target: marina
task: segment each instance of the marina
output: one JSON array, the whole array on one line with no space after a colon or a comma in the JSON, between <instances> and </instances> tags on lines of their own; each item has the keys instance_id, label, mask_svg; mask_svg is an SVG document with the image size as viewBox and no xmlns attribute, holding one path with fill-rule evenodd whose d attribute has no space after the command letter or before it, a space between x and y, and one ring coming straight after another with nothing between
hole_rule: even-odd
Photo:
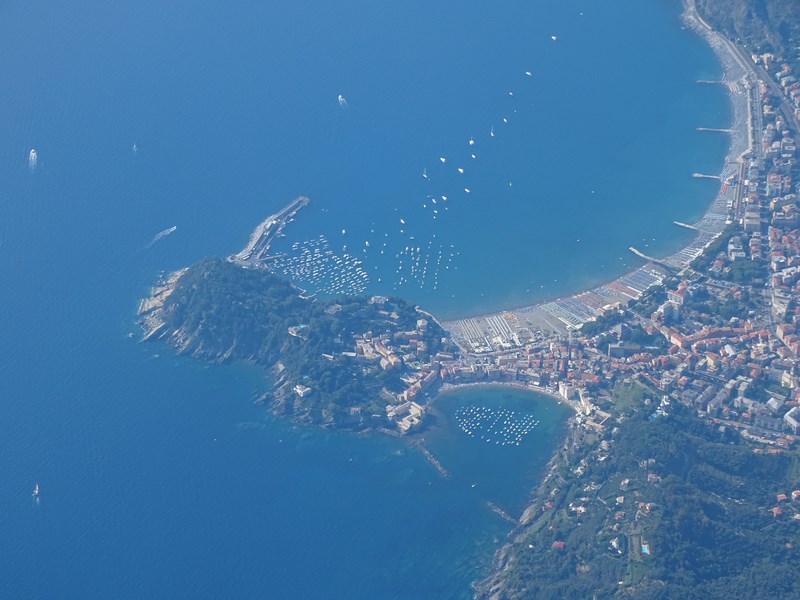
<instances>
[{"instance_id":1,"label":"marina","mask_svg":"<svg viewBox=\"0 0 800 600\"><path fill-rule=\"evenodd\" d=\"M455 415L459 428L467 435L489 444L493 443L502 446L511 445L518 446L525 438L539 423L531 414L523 414L517 411L505 409L495 409L485 406L467 406L459 409Z\"/></svg>"}]
</instances>

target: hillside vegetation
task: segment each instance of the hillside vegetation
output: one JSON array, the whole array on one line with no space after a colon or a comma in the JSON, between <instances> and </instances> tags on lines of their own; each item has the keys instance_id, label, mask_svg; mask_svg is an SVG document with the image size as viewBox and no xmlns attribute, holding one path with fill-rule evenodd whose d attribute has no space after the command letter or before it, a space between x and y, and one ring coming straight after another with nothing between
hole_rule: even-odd
<instances>
[{"instance_id":1,"label":"hillside vegetation","mask_svg":"<svg viewBox=\"0 0 800 600\"><path fill-rule=\"evenodd\" d=\"M376 364L353 358L357 337L390 339L398 332L414 330L421 316L414 306L396 297L376 303L365 297L345 296L322 302L299 297L297 288L264 270L245 269L217 258L208 258L189 268L179 280L160 312L165 328L161 337L181 353L212 361L248 360L271 369L276 377L276 389L271 400L275 409L305 422L361 429L369 425L369 415L376 413L385 419L386 398L405 388L401 378L405 369L383 370ZM432 321L419 337L426 351L416 358L423 361L441 349L445 332ZM301 397L292 391L297 384L310 390Z\"/></svg>"},{"instance_id":2,"label":"hillside vegetation","mask_svg":"<svg viewBox=\"0 0 800 600\"><path fill-rule=\"evenodd\" d=\"M797 58L797 46L800 46L800 0L696 0L697 10L712 26L753 49L774 51L785 58Z\"/></svg>"},{"instance_id":3,"label":"hillside vegetation","mask_svg":"<svg viewBox=\"0 0 800 600\"><path fill-rule=\"evenodd\" d=\"M537 492L529 523L515 535L504 559L505 568L481 586L479 597L493 600L614 598L725 600L732 598L800 598L800 496L790 494L800 486L800 464L796 455L785 452L761 452L744 443L736 432L712 422L700 422L685 406L675 406L667 416L658 416L652 404L622 418L614 432L599 439L591 435L581 441L580 447L562 461L556 474Z\"/></svg>"}]
</instances>

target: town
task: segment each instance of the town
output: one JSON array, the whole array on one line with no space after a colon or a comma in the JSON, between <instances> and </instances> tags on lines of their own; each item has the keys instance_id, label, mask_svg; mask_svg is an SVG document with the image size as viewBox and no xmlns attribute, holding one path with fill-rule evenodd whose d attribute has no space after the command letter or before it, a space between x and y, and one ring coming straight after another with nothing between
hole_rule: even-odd
<instances>
[{"instance_id":1,"label":"town","mask_svg":"<svg viewBox=\"0 0 800 600\"><path fill-rule=\"evenodd\" d=\"M800 81L790 65L769 52L745 57L739 49L696 19L695 28L708 39L724 66L734 111L731 152L719 178L720 193L703 218L695 225L678 224L697 230L696 240L673 256L650 262L624 277L587 292L537 306L444 323L463 351L460 359L441 362L440 375L446 384L497 382L543 391L571 404L585 427L600 429L608 418L612 391L619 381L638 382L662 403L678 402L694 409L701 417L735 429L753 442L778 447L793 447L800 432L800 233L798 226L798 170L795 141L800 117Z\"/></svg>"}]
</instances>

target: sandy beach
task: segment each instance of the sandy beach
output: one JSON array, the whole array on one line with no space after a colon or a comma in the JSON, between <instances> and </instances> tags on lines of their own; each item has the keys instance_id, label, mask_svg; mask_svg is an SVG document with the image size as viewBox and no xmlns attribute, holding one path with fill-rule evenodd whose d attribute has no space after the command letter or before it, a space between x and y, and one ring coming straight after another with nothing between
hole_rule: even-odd
<instances>
[{"instance_id":1,"label":"sandy beach","mask_svg":"<svg viewBox=\"0 0 800 600\"><path fill-rule=\"evenodd\" d=\"M687 269L695 258L736 218L741 197L740 186L744 155L750 150L753 138L750 106L756 80L755 74L735 47L701 20L695 12L693 2L689 1L682 16L685 26L704 38L713 50L722 66L724 75L719 82L697 82L725 85L731 103L733 119L725 133L730 136L730 146L719 174L694 174L695 177L719 179L720 188L701 218L692 224L675 223L695 231L696 235L687 245L666 256L650 257L632 247L630 250L646 260L645 264L609 282L575 294L528 306L465 318L443 321L443 325L465 351L483 353L510 348L551 335L563 335L602 314L606 309L638 298L650 287L661 284L669 272L679 273Z\"/></svg>"}]
</instances>

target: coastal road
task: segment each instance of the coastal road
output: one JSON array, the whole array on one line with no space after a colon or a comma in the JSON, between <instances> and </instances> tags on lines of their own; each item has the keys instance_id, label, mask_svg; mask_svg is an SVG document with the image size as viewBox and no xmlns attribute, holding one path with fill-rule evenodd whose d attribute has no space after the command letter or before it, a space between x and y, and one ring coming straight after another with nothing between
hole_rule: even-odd
<instances>
[{"instance_id":1,"label":"coastal road","mask_svg":"<svg viewBox=\"0 0 800 600\"><path fill-rule=\"evenodd\" d=\"M766 83L770 90L776 95L779 100L780 107L785 116L788 125L794 130L795 134L800 133L800 122L794 115L794 109L778 84L769 74L764 68L759 65L753 65L753 71Z\"/></svg>"}]
</instances>

